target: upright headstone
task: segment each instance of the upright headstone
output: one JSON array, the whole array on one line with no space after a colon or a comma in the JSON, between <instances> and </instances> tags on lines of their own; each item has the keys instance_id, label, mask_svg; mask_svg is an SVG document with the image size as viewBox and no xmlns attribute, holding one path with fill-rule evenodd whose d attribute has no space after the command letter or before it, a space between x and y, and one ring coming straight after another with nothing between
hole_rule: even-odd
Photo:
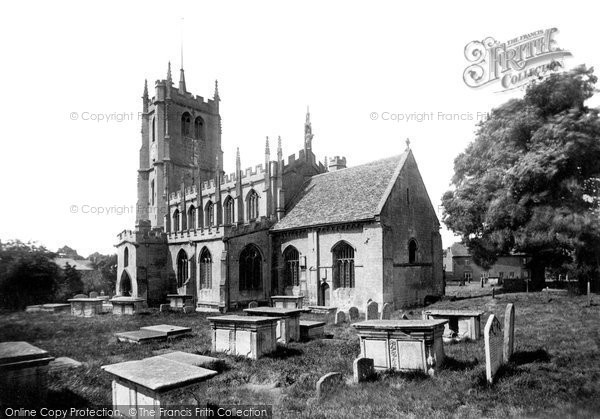
<instances>
[{"instance_id":1,"label":"upright headstone","mask_svg":"<svg viewBox=\"0 0 600 419\"><path fill-rule=\"evenodd\" d=\"M503 362L503 337L501 325L495 315L491 314L487 321L484 331L485 352L486 364L486 376L487 380L490 384L493 383L495 374Z\"/></svg>"},{"instance_id":2,"label":"upright headstone","mask_svg":"<svg viewBox=\"0 0 600 419\"><path fill-rule=\"evenodd\" d=\"M93 291L89 293L89 297L92 298L98 298L99 294L97 293L99 292Z\"/></svg>"},{"instance_id":3,"label":"upright headstone","mask_svg":"<svg viewBox=\"0 0 600 419\"><path fill-rule=\"evenodd\" d=\"M342 374L338 372L333 372L326 374L319 379L316 384L317 396L318 399L325 397L325 396L341 386L342 382Z\"/></svg>"},{"instance_id":4,"label":"upright headstone","mask_svg":"<svg viewBox=\"0 0 600 419\"><path fill-rule=\"evenodd\" d=\"M374 301L372 301L367 304L366 311L366 320L377 320L378 318L378 304Z\"/></svg>"},{"instance_id":5,"label":"upright headstone","mask_svg":"<svg viewBox=\"0 0 600 419\"><path fill-rule=\"evenodd\" d=\"M350 321L358 320L359 316L359 311L357 307L350 307L348 311Z\"/></svg>"},{"instance_id":6,"label":"upright headstone","mask_svg":"<svg viewBox=\"0 0 600 419\"><path fill-rule=\"evenodd\" d=\"M504 341L503 358L505 363L509 362L514 350L514 322L515 312L513 303L508 303L506 308L504 320Z\"/></svg>"},{"instance_id":7,"label":"upright headstone","mask_svg":"<svg viewBox=\"0 0 600 419\"><path fill-rule=\"evenodd\" d=\"M374 365L374 360L370 358L361 357L354 359L353 366L353 379L355 383L359 383L367 380L375 374Z\"/></svg>"},{"instance_id":8,"label":"upright headstone","mask_svg":"<svg viewBox=\"0 0 600 419\"><path fill-rule=\"evenodd\" d=\"M248 306L248 308L256 308L258 307L258 303L255 301L251 301Z\"/></svg>"},{"instance_id":9,"label":"upright headstone","mask_svg":"<svg viewBox=\"0 0 600 419\"><path fill-rule=\"evenodd\" d=\"M404 320L409 320L409 318L405 312L403 312L401 316L401 319Z\"/></svg>"},{"instance_id":10,"label":"upright headstone","mask_svg":"<svg viewBox=\"0 0 600 419\"><path fill-rule=\"evenodd\" d=\"M391 315L393 311L393 308L391 304L387 303L385 303L384 305L383 303L381 314L381 320L389 320L391 319Z\"/></svg>"},{"instance_id":11,"label":"upright headstone","mask_svg":"<svg viewBox=\"0 0 600 419\"><path fill-rule=\"evenodd\" d=\"M346 321L346 317L344 312L343 311L339 311L336 313L335 320L335 324L338 325L343 323Z\"/></svg>"}]
</instances>

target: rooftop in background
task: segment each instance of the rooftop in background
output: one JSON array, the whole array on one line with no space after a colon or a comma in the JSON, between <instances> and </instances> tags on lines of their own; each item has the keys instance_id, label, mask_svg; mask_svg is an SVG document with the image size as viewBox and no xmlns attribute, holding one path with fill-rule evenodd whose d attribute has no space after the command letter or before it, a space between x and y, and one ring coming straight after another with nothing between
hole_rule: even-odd
<instances>
[{"instance_id":1,"label":"rooftop in background","mask_svg":"<svg viewBox=\"0 0 600 419\"><path fill-rule=\"evenodd\" d=\"M62 268L65 268L67 263L71 266L73 266L76 270L81 271L89 271L94 270L94 268L91 261L87 259L78 260L71 258L58 257L54 259L54 263L55 263Z\"/></svg>"}]
</instances>

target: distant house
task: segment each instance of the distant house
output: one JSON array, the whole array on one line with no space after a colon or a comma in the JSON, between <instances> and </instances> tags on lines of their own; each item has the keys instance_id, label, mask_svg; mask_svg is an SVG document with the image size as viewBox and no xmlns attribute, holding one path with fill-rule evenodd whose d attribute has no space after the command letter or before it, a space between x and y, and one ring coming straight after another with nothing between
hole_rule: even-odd
<instances>
[{"instance_id":1,"label":"distant house","mask_svg":"<svg viewBox=\"0 0 600 419\"><path fill-rule=\"evenodd\" d=\"M454 275L453 268L452 247L447 247L449 248L443 250L443 259L442 263L443 265L444 277L446 281L451 281L455 280Z\"/></svg>"},{"instance_id":2,"label":"distant house","mask_svg":"<svg viewBox=\"0 0 600 419\"><path fill-rule=\"evenodd\" d=\"M91 260L87 259L75 259L58 254L60 256L54 259L55 264L64 269L67 265L67 264L75 268L75 270L79 272L86 292L93 291L98 291L102 289L104 284L103 277L101 271L95 269Z\"/></svg>"},{"instance_id":3,"label":"distant house","mask_svg":"<svg viewBox=\"0 0 600 419\"><path fill-rule=\"evenodd\" d=\"M490 278L497 279L500 284L507 279L526 279L530 277L530 270L526 267L531 258L525 254L511 254L498 257L497 261L489 270L485 270L474 263L471 255L466 247L461 243L454 243L448 250L452 258L452 273L455 280L463 280L467 281L474 280L479 281L482 277L487 279Z\"/></svg>"}]
</instances>

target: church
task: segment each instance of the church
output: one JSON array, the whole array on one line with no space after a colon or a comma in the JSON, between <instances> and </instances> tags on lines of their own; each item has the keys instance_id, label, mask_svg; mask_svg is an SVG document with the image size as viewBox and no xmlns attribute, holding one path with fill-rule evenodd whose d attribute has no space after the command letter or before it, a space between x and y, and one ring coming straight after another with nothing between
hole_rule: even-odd
<instances>
[{"instance_id":1,"label":"church","mask_svg":"<svg viewBox=\"0 0 600 419\"><path fill-rule=\"evenodd\" d=\"M118 233L117 245L118 263L116 294L144 298L150 306L163 302L168 294L190 295L197 311L225 311L245 306L251 301L268 302L272 295L302 295L306 305L332 306L344 309L354 306L361 308L370 300L392 304L395 309L421 305L427 300L444 294L441 235L439 223L408 142L404 153L359 166L347 167L346 158L337 156L320 163L312 150L313 135L309 111L306 115L303 148L284 159L281 138L277 139L274 157L267 137L263 164L243 169L239 149L235 158L235 173L224 174L218 84L211 99L196 96L186 90L184 70L180 70L178 87L173 83L170 65L165 79L156 81L152 98L145 83L142 101L142 122L137 191L136 228Z\"/></svg>"}]
</instances>

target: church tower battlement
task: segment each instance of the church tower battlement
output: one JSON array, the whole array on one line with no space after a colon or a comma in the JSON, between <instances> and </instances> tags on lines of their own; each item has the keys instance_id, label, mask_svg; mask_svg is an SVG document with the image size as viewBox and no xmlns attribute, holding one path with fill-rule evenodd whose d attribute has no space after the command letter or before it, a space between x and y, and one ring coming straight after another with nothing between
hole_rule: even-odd
<instances>
[{"instance_id":1,"label":"church tower battlement","mask_svg":"<svg viewBox=\"0 0 600 419\"><path fill-rule=\"evenodd\" d=\"M171 193L214 178L221 169L218 162L222 161L221 138L221 119L219 111L220 100L217 81L212 99L205 100L202 96L195 96L186 89L184 70L180 68L180 78L178 87L174 86L169 62L166 79L155 81L155 95L150 99L146 81L142 98L143 109L141 134L142 140L138 173L138 197L136 219L136 225L148 219L152 227L166 228L165 223L168 223L167 210L168 198Z\"/></svg>"}]
</instances>

